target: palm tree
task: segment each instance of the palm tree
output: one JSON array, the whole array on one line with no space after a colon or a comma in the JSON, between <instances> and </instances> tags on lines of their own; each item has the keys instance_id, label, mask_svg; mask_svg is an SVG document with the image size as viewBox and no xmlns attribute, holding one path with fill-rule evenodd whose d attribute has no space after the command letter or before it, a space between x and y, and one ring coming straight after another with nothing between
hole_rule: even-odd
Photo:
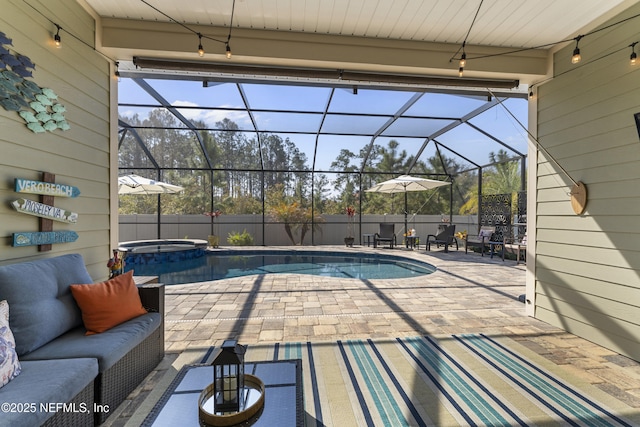
<instances>
[{"instance_id":1,"label":"palm tree","mask_svg":"<svg viewBox=\"0 0 640 427\"><path fill-rule=\"evenodd\" d=\"M484 195L495 194L513 194L518 192L521 188L520 168L518 163L508 156L507 152L499 149L498 153L490 152L489 159L494 165L483 173L483 183L482 187ZM466 195L467 202L460 208L459 213L463 215L473 214L478 212L478 188L475 186L470 188Z\"/></svg>"}]
</instances>

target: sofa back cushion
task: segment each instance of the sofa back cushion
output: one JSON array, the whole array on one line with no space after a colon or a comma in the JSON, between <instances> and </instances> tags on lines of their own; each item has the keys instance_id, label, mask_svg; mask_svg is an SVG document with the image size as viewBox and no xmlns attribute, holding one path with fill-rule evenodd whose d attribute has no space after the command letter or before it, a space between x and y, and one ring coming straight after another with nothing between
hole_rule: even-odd
<instances>
[{"instance_id":1,"label":"sofa back cushion","mask_svg":"<svg viewBox=\"0 0 640 427\"><path fill-rule=\"evenodd\" d=\"M16 350L19 356L25 354L38 348L69 330L82 325L81 313L70 291L70 283L91 283L92 279L86 269L82 256L78 254L71 254L56 257L4 266L0 266L0 300L7 300L10 307L10 325L16 341Z\"/></svg>"}]
</instances>

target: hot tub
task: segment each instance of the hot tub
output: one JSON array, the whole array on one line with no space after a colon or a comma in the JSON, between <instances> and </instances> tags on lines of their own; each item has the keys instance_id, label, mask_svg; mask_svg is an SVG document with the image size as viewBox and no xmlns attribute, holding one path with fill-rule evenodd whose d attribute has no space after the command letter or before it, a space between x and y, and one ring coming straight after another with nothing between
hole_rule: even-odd
<instances>
[{"instance_id":1,"label":"hot tub","mask_svg":"<svg viewBox=\"0 0 640 427\"><path fill-rule=\"evenodd\" d=\"M145 240L122 242L119 245L118 250L123 253L125 265L125 271L132 269L137 265L157 264L177 262L197 258L204 256L208 241L196 239L158 239L156 240Z\"/></svg>"}]
</instances>

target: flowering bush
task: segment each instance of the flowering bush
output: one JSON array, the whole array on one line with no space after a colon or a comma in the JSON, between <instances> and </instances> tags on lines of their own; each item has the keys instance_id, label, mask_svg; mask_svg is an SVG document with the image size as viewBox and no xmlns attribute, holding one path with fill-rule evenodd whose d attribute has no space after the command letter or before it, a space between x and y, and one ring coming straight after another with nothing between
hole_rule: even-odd
<instances>
[{"instance_id":1,"label":"flowering bush","mask_svg":"<svg viewBox=\"0 0 640 427\"><path fill-rule=\"evenodd\" d=\"M204 215L209 216L213 218L215 218L221 215L223 213L219 210L217 210L213 212L205 212Z\"/></svg>"},{"instance_id":2,"label":"flowering bush","mask_svg":"<svg viewBox=\"0 0 640 427\"><path fill-rule=\"evenodd\" d=\"M354 207L350 206L349 205L346 209L347 219L347 237L352 238L354 237L354 217L356 212Z\"/></svg>"},{"instance_id":3,"label":"flowering bush","mask_svg":"<svg viewBox=\"0 0 640 427\"><path fill-rule=\"evenodd\" d=\"M212 217L211 218L211 235L215 235L214 230L214 222L215 218L219 217L223 213L219 210L215 210L217 211L209 212L205 212L204 215Z\"/></svg>"},{"instance_id":4,"label":"flowering bush","mask_svg":"<svg viewBox=\"0 0 640 427\"><path fill-rule=\"evenodd\" d=\"M455 237L462 240L466 239L467 235L467 230L462 230L464 231L457 232L455 233Z\"/></svg>"},{"instance_id":5,"label":"flowering bush","mask_svg":"<svg viewBox=\"0 0 640 427\"><path fill-rule=\"evenodd\" d=\"M415 237L416 235L416 230L412 228L409 228L407 232L403 234L404 237L408 237L407 236L411 237Z\"/></svg>"}]
</instances>

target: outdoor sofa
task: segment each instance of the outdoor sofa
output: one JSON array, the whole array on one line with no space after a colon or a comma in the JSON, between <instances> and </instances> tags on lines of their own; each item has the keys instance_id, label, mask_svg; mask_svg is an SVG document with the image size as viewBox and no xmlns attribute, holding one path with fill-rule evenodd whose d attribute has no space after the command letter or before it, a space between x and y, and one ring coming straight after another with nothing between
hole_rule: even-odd
<instances>
[{"instance_id":1,"label":"outdoor sofa","mask_svg":"<svg viewBox=\"0 0 640 427\"><path fill-rule=\"evenodd\" d=\"M0 388L0 402L6 410L0 411L0 425L21 426L53 425L68 426L101 424L159 363L164 355L164 285L147 285L137 288L133 282L132 273L127 273L103 283L93 283L87 271L81 254L72 254L0 267L0 301L5 300L9 310L9 326L1 327L4 332L9 328L15 340L15 353L21 372L15 376L4 373L0 380L10 378L9 382ZM115 311L116 316L125 315L134 306L136 316L100 332L106 325L97 325L95 315L104 316L103 309ZM5 360L11 360L10 349L5 340ZM91 299L97 306L96 312L91 312L88 303Z\"/></svg>"}]
</instances>

